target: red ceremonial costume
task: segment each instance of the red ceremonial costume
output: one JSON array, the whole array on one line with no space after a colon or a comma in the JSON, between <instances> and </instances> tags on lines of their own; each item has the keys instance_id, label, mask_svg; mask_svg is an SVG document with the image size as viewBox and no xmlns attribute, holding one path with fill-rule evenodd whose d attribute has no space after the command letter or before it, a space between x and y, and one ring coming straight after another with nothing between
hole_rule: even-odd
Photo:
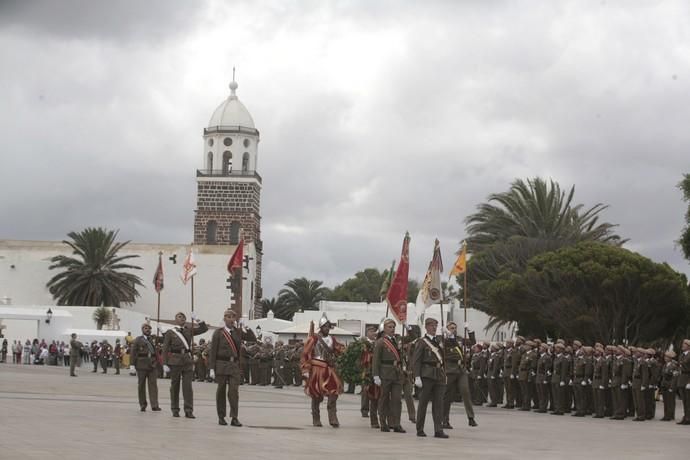
<instances>
[{"instance_id":1,"label":"red ceremonial costume","mask_svg":"<svg viewBox=\"0 0 690 460\"><path fill-rule=\"evenodd\" d=\"M338 427L339 423L336 414L336 400L343 391L343 384L335 369L336 357L344 347L336 341L334 337L320 333L310 335L305 344L301 358L301 368L303 375L308 375L305 387L305 393L312 398L312 413L314 426L321 426L320 415L320 404L326 397L329 422L333 427ZM322 318L321 327L330 327L330 323Z\"/></svg>"}]
</instances>

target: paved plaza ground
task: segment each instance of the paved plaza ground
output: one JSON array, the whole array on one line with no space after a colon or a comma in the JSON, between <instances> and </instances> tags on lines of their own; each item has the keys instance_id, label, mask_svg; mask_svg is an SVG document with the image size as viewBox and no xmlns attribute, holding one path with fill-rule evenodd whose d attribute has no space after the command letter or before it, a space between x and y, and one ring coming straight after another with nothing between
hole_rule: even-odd
<instances>
[{"instance_id":1,"label":"paved plaza ground","mask_svg":"<svg viewBox=\"0 0 690 460\"><path fill-rule=\"evenodd\" d=\"M407 434L383 433L369 428L369 422L359 414L359 395L343 395L338 402L340 429L312 427L308 400L300 388L276 389L269 387L241 386L240 418L245 427L218 426L215 410L215 384L194 383L196 420L172 418L169 409L169 380L159 380L162 412L139 412L136 396L136 379L125 372L121 375L93 373L86 366L79 370L79 378L69 378L67 368L0 364L0 459L102 459L155 458L200 460L204 458L285 459L314 459L326 454L328 459L418 458L538 459L687 459L690 455L690 427L656 420L642 423L547 415L491 408L475 408L479 428L468 428L462 404L454 404L451 422L455 427L447 440L416 437L414 427L402 413ZM427 418L427 434L433 435L430 413Z\"/></svg>"}]
</instances>

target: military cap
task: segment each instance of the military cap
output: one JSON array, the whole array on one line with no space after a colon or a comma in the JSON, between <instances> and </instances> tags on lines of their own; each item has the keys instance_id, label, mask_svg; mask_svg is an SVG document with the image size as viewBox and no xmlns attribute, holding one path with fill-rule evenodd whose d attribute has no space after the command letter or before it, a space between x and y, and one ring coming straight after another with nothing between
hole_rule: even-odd
<instances>
[{"instance_id":1,"label":"military cap","mask_svg":"<svg viewBox=\"0 0 690 460\"><path fill-rule=\"evenodd\" d=\"M434 324L438 324L438 321L435 319L431 317L429 317L425 319L425 326L433 323Z\"/></svg>"},{"instance_id":2,"label":"military cap","mask_svg":"<svg viewBox=\"0 0 690 460\"><path fill-rule=\"evenodd\" d=\"M626 356L631 356L632 352L632 351L626 348L621 349Z\"/></svg>"},{"instance_id":3,"label":"military cap","mask_svg":"<svg viewBox=\"0 0 690 460\"><path fill-rule=\"evenodd\" d=\"M505 345L501 342L497 342L496 345L501 349L505 348Z\"/></svg>"},{"instance_id":4,"label":"military cap","mask_svg":"<svg viewBox=\"0 0 690 460\"><path fill-rule=\"evenodd\" d=\"M637 347L633 346L630 346L629 349L631 352L635 352L637 351Z\"/></svg>"},{"instance_id":5,"label":"military cap","mask_svg":"<svg viewBox=\"0 0 690 460\"><path fill-rule=\"evenodd\" d=\"M676 357L676 353L672 351L668 351L664 353L664 356L672 359Z\"/></svg>"},{"instance_id":6,"label":"military cap","mask_svg":"<svg viewBox=\"0 0 690 460\"><path fill-rule=\"evenodd\" d=\"M646 354L652 356L656 355L656 350L652 348L649 348L645 350Z\"/></svg>"},{"instance_id":7,"label":"military cap","mask_svg":"<svg viewBox=\"0 0 690 460\"><path fill-rule=\"evenodd\" d=\"M560 349L564 349L565 347L565 345L564 344L560 342L556 342L554 346L554 348Z\"/></svg>"},{"instance_id":8,"label":"military cap","mask_svg":"<svg viewBox=\"0 0 690 460\"><path fill-rule=\"evenodd\" d=\"M566 346L565 348L566 352L571 353L572 351L572 347L570 346Z\"/></svg>"},{"instance_id":9,"label":"military cap","mask_svg":"<svg viewBox=\"0 0 690 460\"><path fill-rule=\"evenodd\" d=\"M535 338L534 340L533 338L533 342L537 345L539 345L543 342L538 338Z\"/></svg>"},{"instance_id":10,"label":"military cap","mask_svg":"<svg viewBox=\"0 0 690 460\"><path fill-rule=\"evenodd\" d=\"M144 322L146 323L142 323L141 327L142 331L144 328L152 328L150 324L151 323Z\"/></svg>"},{"instance_id":11,"label":"military cap","mask_svg":"<svg viewBox=\"0 0 690 460\"><path fill-rule=\"evenodd\" d=\"M559 339L556 340L556 343L559 343L565 345L565 341L564 340L559 338Z\"/></svg>"},{"instance_id":12,"label":"military cap","mask_svg":"<svg viewBox=\"0 0 690 460\"><path fill-rule=\"evenodd\" d=\"M572 346L575 346L582 347L582 343L578 340L574 340L572 344L574 345Z\"/></svg>"},{"instance_id":13,"label":"military cap","mask_svg":"<svg viewBox=\"0 0 690 460\"><path fill-rule=\"evenodd\" d=\"M457 323L453 321L449 321L446 326L447 328L451 326L451 325L455 325L457 328Z\"/></svg>"},{"instance_id":14,"label":"military cap","mask_svg":"<svg viewBox=\"0 0 690 460\"><path fill-rule=\"evenodd\" d=\"M499 348L498 344L491 344L490 349L493 351L497 351Z\"/></svg>"},{"instance_id":15,"label":"military cap","mask_svg":"<svg viewBox=\"0 0 690 460\"><path fill-rule=\"evenodd\" d=\"M225 310L223 315L226 316L230 316L237 317L237 312L229 308Z\"/></svg>"},{"instance_id":16,"label":"military cap","mask_svg":"<svg viewBox=\"0 0 690 460\"><path fill-rule=\"evenodd\" d=\"M186 319L186 315L185 313L180 311L181 312L177 312L175 316L176 317L181 315L182 317Z\"/></svg>"},{"instance_id":17,"label":"military cap","mask_svg":"<svg viewBox=\"0 0 690 460\"><path fill-rule=\"evenodd\" d=\"M519 342L517 341L524 343L525 339L524 337L518 335L516 339L516 342Z\"/></svg>"},{"instance_id":18,"label":"military cap","mask_svg":"<svg viewBox=\"0 0 690 460\"><path fill-rule=\"evenodd\" d=\"M508 345L508 344L513 345L514 343L515 342L511 339L509 339L505 341L505 344Z\"/></svg>"},{"instance_id":19,"label":"military cap","mask_svg":"<svg viewBox=\"0 0 690 460\"><path fill-rule=\"evenodd\" d=\"M388 318L384 320L383 321L382 323L384 326L389 323L393 323L395 326L396 324L395 320L391 319L392 318Z\"/></svg>"},{"instance_id":20,"label":"military cap","mask_svg":"<svg viewBox=\"0 0 690 460\"><path fill-rule=\"evenodd\" d=\"M535 342L531 340L528 340L523 344L527 346L533 347L535 346Z\"/></svg>"},{"instance_id":21,"label":"military cap","mask_svg":"<svg viewBox=\"0 0 690 460\"><path fill-rule=\"evenodd\" d=\"M490 342L486 341L484 341L483 343L482 341L482 346L484 347L488 347L490 346Z\"/></svg>"},{"instance_id":22,"label":"military cap","mask_svg":"<svg viewBox=\"0 0 690 460\"><path fill-rule=\"evenodd\" d=\"M77 334L76 333L72 333L71 336L72 338L76 338L77 336Z\"/></svg>"},{"instance_id":23,"label":"military cap","mask_svg":"<svg viewBox=\"0 0 690 460\"><path fill-rule=\"evenodd\" d=\"M593 351L594 350L593 347L589 346L585 346L583 347L582 347L584 352L588 354L591 354Z\"/></svg>"}]
</instances>

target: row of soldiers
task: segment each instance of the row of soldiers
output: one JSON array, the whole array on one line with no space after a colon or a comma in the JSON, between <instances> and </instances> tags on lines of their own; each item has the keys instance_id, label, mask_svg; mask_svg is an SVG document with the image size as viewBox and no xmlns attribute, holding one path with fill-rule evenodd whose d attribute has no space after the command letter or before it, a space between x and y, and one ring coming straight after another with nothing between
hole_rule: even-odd
<instances>
[{"instance_id":1,"label":"row of soldiers","mask_svg":"<svg viewBox=\"0 0 690 460\"><path fill-rule=\"evenodd\" d=\"M276 388L282 388L286 386L302 386L302 373L300 369L300 361L303 345L301 341L294 344L285 344L281 341L276 341L275 346L269 341L244 342L240 350L239 365L241 372L243 384L265 386L272 385ZM194 347L194 358L195 380L212 382L209 375L208 356L210 351L209 343L202 339Z\"/></svg>"},{"instance_id":2,"label":"row of soldiers","mask_svg":"<svg viewBox=\"0 0 690 460\"><path fill-rule=\"evenodd\" d=\"M569 346L561 338L553 344L542 343L539 339L527 340L520 336L514 341L490 344L486 342L472 346L470 373L472 403L478 405L488 402L488 407L518 408L525 411L534 410L541 413L550 412L555 415L567 413L580 417L591 415L597 418L609 417L618 421L633 415L636 422L655 418L657 392L661 395L664 405L663 422L675 419L676 396L680 396L684 405L684 417L678 424L690 424L690 339L683 340L680 357L673 350L665 353L649 348L597 344L586 347L576 339Z\"/></svg>"}]
</instances>

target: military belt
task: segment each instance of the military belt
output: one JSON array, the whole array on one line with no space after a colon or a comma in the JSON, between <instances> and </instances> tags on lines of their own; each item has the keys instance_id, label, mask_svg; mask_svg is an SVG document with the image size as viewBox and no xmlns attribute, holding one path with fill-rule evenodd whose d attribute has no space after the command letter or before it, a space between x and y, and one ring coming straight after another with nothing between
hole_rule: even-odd
<instances>
[{"instance_id":1,"label":"military belt","mask_svg":"<svg viewBox=\"0 0 690 460\"><path fill-rule=\"evenodd\" d=\"M169 353L176 354L180 354L189 353L189 351L185 350L181 350L177 351L173 350L170 350Z\"/></svg>"},{"instance_id":2,"label":"military belt","mask_svg":"<svg viewBox=\"0 0 690 460\"><path fill-rule=\"evenodd\" d=\"M381 360L381 364L392 365L399 365L400 363L398 361L394 360Z\"/></svg>"},{"instance_id":3,"label":"military belt","mask_svg":"<svg viewBox=\"0 0 690 460\"><path fill-rule=\"evenodd\" d=\"M226 361L233 362L237 361L237 358L233 357L225 358L217 357L216 360L219 361Z\"/></svg>"},{"instance_id":4,"label":"military belt","mask_svg":"<svg viewBox=\"0 0 690 460\"><path fill-rule=\"evenodd\" d=\"M441 364L437 362L423 362L422 364L425 366L429 367L433 367L440 368L441 366Z\"/></svg>"},{"instance_id":5,"label":"military belt","mask_svg":"<svg viewBox=\"0 0 690 460\"><path fill-rule=\"evenodd\" d=\"M136 356L141 357L150 357L153 355L149 354L139 354Z\"/></svg>"}]
</instances>

